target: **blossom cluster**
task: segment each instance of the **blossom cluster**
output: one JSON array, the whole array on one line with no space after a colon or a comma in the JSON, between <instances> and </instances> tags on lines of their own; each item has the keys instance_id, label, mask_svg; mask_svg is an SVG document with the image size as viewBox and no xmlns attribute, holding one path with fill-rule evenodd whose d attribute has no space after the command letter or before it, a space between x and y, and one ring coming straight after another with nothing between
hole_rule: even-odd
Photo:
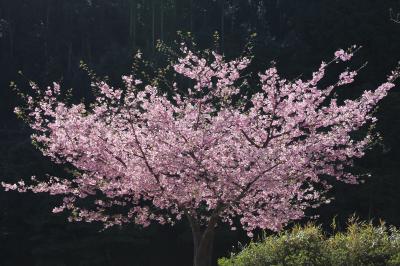
<instances>
[{"instance_id":1,"label":"blossom cluster","mask_svg":"<svg viewBox=\"0 0 400 266\"><path fill-rule=\"evenodd\" d=\"M329 65L323 62L310 80L287 80L279 76L277 69L273 67L260 74L260 89L251 96L235 102L242 92L238 84L242 72L251 61L244 57L226 62L224 56L214 53L211 62L183 47L183 54L174 67L175 72L194 81L193 90L178 89L171 95L132 76L123 76L124 89L115 88L105 82L92 83L98 94L92 105L63 103L60 99L60 87L57 83L43 91L32 83L36 98L29 97L27 102L30 125L35 132L32 137L44 154L56 162L70 164L77 172L72 179L51 178L44 182L34 180L33 185L2 183L6 189L28 190L65 196L62 205L55 208L53 212L71 211L71 220L99 221L108 226L131 222L147 226L150 222L171 223L188 214L204 224L214 215L233 226L233 217L240 217L241 224L249 233L256 228L278 230L289 221L303 217L305 209L318 203L330 185L320 177L329 175L345 182L357 183L357 177L345 172L346 167L351 166L354 158L362 157L370 141L370 136L355 141L350 134L376 118L370 113L394 85L398 72L393 72L391 78L373 91L366 91L357 100L346 100L341 105L331 93L335 87L353 82L357 72L344 71L334 85L322 88L318 85ZM353 54L340 50L335 53L335 60L349 61ZM84 208L79 203L80 199L92 201L92 208ZM123 212L115 214L115 206L120 206ZM218 104L231 98L230 104Z\"/></svg>"}]
</instances>

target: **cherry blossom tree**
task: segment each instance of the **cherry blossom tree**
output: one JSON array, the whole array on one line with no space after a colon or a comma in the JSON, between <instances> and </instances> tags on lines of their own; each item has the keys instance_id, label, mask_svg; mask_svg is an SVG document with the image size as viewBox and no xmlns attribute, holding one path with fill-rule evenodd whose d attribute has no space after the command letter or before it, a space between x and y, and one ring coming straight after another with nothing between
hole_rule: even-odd
<instances>
[{"instance_id":1,"label":"cherry blossom tree","mask_svg":"<svg viewBox=\"0 0 400 266\"><path fill-rule=\"evenodd\" d=\"M259 74L259 88L251 92L242 85L247 83L242 74L251 61L245 56L228 62L222 55L214 53L207 59L182 46L182 56L172 68L176 73L191 80L193 87L187 88L175 80L170 91L165 91L154 85L146 84L134 75L122 76L124 88L116 88L103 81L94 80L92 85L97 94L93 104L72 104L62 100L60 85L55 83L43 91L31 82L34 96L25 95L26 107L16 109L16 113L25 115L34 133L31 137L43 153L57 163L68 165L76 170L72 178L49 177L45 182L32 177L32 184L25 184L23 180L16 184L1 183L6 190L42 192L63 196L63 203L52 212L70 211L70 221L102 222L106 227L128 223L134 223L147 226L152 222L172 224L183 218L187 219L191 227L194 245L194 266L210 266L215 227L220 223L229 223L233 231L235 216L250 237L255 228L279 230L290 221L304 217L306 207L313 207L326 200L324 194L332 185L327 176L349 183L357 183L360 179L347 171L354 159L362 157L372 140L370 135L355 139L351 133L376 121L372 113L378 102L388 94L400 72L395 71L375 91L366 91L357 99L339 103L332 92L336 87L352 83L359 70L347 70L339 75L336 83L325 86L319 85L329 65L350 60L356 48L337 51L330 63L323 62L310 79L287 80L279 76L274 66Z\"/></svg>"}]
</instances>

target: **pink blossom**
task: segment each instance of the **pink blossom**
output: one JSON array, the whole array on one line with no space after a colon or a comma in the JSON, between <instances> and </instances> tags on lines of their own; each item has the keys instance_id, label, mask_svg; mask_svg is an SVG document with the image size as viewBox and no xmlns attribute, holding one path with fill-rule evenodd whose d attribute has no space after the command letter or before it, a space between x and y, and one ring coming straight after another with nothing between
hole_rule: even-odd
<instances>
[{"instance_id":1,"label":"pink blossom","mask_svg":"<svg viewBox=\"0 0 400 266\"><path fill-rule=\"evenodd\" d=\"M357 73L356 71L350 71L352 72L346 71L342 73L341 73L339 77L338 85L343 85L352 83L354 81L354 77L358 74Z\"/></svg>"},{"instance_id":2,"label":"pink blossom","mask_svg":"<svg viewBox=\"0 0 400 266\"><path fill-rule=\"evenodd\" d=\"M210 62L183 46L183 55L174 67L175 72L194 81L194 87L186 89L181 88L178 81L174 81L174 95L166 95L155 85L144 84L139 91L130 88L143 82L133 76L123 76L125 89L114 88L105 82L97 82L92 85L100 94L91 106L80 104L65 104L57 98L60 91L59 84L54 84L43 93L35 84L31 84L36 101L28 98L30 125L34 131L32 139L40 145L43 153L57 163L69 163L80 172L71 179L51 177L46 181L33 180L33 185L1 183L5 190L44 192L65 197L62 204L52 212L71 211L70 220L97 221L109 226L132 222L146 226L152 221L172 224L183 217L189 218L202 225L214 225L221 221L231 224L234 217L240 217L240 222L249 235L257 228L279 230L290 221L302 218L307 207L314 207L325 201L323 195L331 187L321 179L321 175L330 175L344 182L358 183L357 177L345 172L355 158L362 157L371 140L368 136L358 141L352 139L350 134L370 121L375 121L372 111L393 86L394 79L398 77L398 71L393 72L388 80L374 91L366 91L358 100L348 100L340 105L330 93L337 86L353 82L357 72L344 71L335 85L324 88L317 87L320 80L324 77L328 64L323 62L310 80L299 79L292 81L282 78L274 66L259 75L260 81L258 91L238 103L233 100L241 95L240 84L242 72L251 62L247 57L229 61L215 52ZM334 56L343 61L350 60L352 54L339 49ZM80 199L93 200L93 209L80 208ZM108 211L114 206L124 206L127 211L116 214ZM142 206L145 201L151 206ZM314 189L316 183L320 189Z\"/></svg>"},{"instance_id":3,"label":"pink blossom","mask_svg":"<svg viewBox=\"0 0 400 266\"><path fill-rule=\"evenodd\" d=\"M352 58L353 54L352 53L348 53L346 52L342 49L339 50L335 52L335 57L340 60L346 62L344 61L348 61Z\"/></svg>"}]
</instances>

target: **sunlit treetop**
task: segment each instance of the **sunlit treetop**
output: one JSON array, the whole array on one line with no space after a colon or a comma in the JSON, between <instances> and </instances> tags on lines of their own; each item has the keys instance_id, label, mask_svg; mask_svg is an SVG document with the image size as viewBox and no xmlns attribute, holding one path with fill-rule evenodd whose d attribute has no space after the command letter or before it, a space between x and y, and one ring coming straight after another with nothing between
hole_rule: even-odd
<instances>
[{"instance_id":1,"label":"sunlit treetop","mask_svg":"<svg viewBox=\"0 0 400 266\"><path fill-rule=\"evenodd\" d=\"M54 208L54 212L70 210L70 220L99 221L108 226L130 222L147 226L150 222L171 223L186 216L202 224L215 225L217 220L233 224L233 217L239 217L241 225L250 233L256 228L278 230L289 221L303 217L305 209L326 200L323 195L330 187L325 175L350 183L358 183L358 178L346 171L355 158L361 158L372 139L369 135L352 140L351 133L376 120L371 113L379 101L388 94L400 72L395 71L375 91L366 91L357 99L339 103L332 92L336 87L352 83L358 72L347 70L339 75L336 83L326 86L319 85L329 65L350 60L355 49L337 51L330 62L321 64L310 80L297 79L289 81L279 76L276 68L272 67L259 74L259 86L250 96L240 85L243 81L241 74L252 61L244 56L228 62L221 54L213 53L211 59L206 59L183 46L181 50L182 56L173 67L176 73L193 81L193 86L189 89L172 80L173 88L168 93L137 78L135 74L122 77L124 88L116 88L103 81L94 81L92 85L98 95L91 105L67 103L61 100L60 85L55 83L44 91L31 82L34 96L25 96L27 108L17 108L16 113L25 113L34 132L32 138L44 154L57 163L67 164L76 169L75 175L67 179L51 177L45 182L33 179L33 185L27 185L22 181L17 184L2 184L8 190L43 192L65 196L61 206ZM84 208L80 202L81 198L85 200Z\"/></svg>"}]
</instances>

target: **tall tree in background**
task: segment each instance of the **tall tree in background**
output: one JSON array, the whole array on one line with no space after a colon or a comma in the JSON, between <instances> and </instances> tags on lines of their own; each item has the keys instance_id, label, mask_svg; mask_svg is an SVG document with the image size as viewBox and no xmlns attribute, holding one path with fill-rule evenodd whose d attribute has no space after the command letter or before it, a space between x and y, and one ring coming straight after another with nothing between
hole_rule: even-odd
<instances>
[{"instance_id":1,"label":"tall tree in background","mask_svg":"<svg viewBox=\"0 0 400 266\"><path fill-rule=\"evenodd\" d=\"M220 20L221 20L220 25L221 43L222 50L224 46L225 32L225 0L220 0L221 9L221 13Z\"/></svg>"},{"instance_id":2,"label":"tall tree in background","mask_svg":"<svg viewBox=\"0 0 400 266\"><path fill-rule=\"evenodd\" d=\"M129 6L130 10L129 23L129 33L131 44L134 50L135 48L136 50L136 43L137 25L137 11L138 5L137 0L130 0L130 4Z\"/></svg>"}]
</instances>

